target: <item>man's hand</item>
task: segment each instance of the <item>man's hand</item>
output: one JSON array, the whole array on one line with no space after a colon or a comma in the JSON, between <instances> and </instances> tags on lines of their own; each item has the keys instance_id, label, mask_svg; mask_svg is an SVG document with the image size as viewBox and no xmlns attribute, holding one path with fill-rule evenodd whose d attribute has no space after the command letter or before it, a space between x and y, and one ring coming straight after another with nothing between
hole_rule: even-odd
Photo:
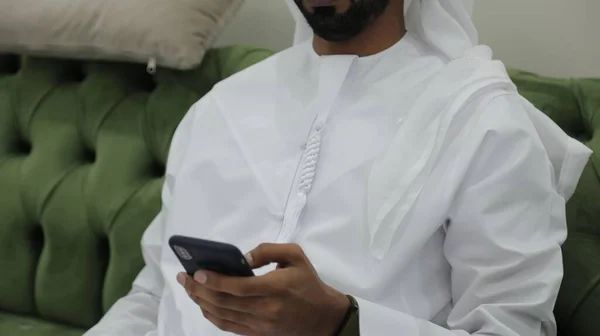
<instances>
[{"instance_id":1,"label":"man's hand","mask_svg":"<svg viewBox=\"0 0 600 336\"><path fill-rule=\"evenodd\" d=\"M263 276L243 278L226 276L207 271L198 271L193 278L184 273L178 274L177 280L185 289L190 297L201 309L204 316L220 329L240 335L299 335L332 336L341 324L351 302L346 296L326 285L321 281L312 265L300 247L294 244L262 244L247 255L248 262L254 269L273 263L278 263L277 269Z\"/></svg>"}]
</instances>

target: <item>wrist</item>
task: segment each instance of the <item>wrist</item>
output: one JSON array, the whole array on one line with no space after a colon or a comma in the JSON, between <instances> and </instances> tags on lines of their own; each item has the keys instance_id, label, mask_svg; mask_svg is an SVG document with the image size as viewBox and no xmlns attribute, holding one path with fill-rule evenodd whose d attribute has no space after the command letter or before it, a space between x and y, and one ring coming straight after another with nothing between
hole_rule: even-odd
<instances>
[{"instance_id":1,"label":"wrist","mask_svg":"<svg viewBox=\"0 0 600 336\"><path fill-rule=\"evenodd\" d=\"M322 321L322 331L321 335L326 336L334 336L340 329L340 328L345 321L347 314L351 307L351 302L349 298L344 294L339 292L332 288L330 288L329 295L331 304L329 305L328 312L322 316L326 318Z\"/></svg>"}]
</instances>

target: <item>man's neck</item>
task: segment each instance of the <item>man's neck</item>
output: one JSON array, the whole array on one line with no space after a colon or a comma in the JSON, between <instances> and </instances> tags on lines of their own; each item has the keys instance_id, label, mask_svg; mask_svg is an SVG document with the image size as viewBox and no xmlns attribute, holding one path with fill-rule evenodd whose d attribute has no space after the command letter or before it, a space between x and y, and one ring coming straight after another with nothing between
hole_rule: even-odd
<instances>
[{"instance_id":1,"label":"man's neck","mask_svg":"<svg viewBox=\"0 0 600 336\"><path fill-rule=\"evenodd\" d=\"M327 41L315 35L313 41L313 47L316 53L320 55L356 55L361 57L373 55L381 52L389 48L402 39L406 32L403 12L403 8L398 8L398 6L390 5L383 13L362 32L354 38L348 41L340 42L333 42Z\"/></svg>"}]
</instances>

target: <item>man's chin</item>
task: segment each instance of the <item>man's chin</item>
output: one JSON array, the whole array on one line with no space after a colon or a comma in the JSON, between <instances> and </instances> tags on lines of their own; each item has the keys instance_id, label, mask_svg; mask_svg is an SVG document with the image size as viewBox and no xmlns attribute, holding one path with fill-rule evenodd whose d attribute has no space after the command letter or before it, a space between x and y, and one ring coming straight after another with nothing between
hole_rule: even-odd
<instances>
[{"instance_id":1,"label":"man's chin","mask_svg":"<svg viewBox=\"0 0 600 336\"><path fill-rule=\"evenodd\" d=\"M314 34L320 38L326 41L334 43L346 42L351 40L355 38L360 34L360 31L353 31L341 32L337 30L333 31L331 30L317 29L313 28Z\"/></svg>"}]
</instances>

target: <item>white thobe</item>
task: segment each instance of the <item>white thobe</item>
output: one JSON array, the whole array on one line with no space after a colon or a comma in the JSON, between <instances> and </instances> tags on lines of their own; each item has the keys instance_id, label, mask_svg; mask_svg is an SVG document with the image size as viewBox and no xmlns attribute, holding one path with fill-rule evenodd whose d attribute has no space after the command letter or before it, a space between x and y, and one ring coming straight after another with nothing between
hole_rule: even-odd
<instances>
[{"instance_id":1,"label":"white thobe","mask_svg":"<svg viewBox=\"0 0 600 336\"><path fill-rule=\"evenodd\" d=\"M309 42L289 49L220 83L191 109L177 129L171 148L163 194L163 209L144 235L143 250L146 266L136 279L131 294L119 300L88 336L204 336L224 334L206 319L175 279L182 267L165 242L176 234L232 243L247 252L263 242L299 243L325 283L358 299L361 335L451 336L466 335L536 336L557 334L552 312L562 276L561 244L566 237L565 198L558 189L556 169L522 98L510 91L492 95L484 91L472 96L458 109L450 123L436 122L435 133L445 132L435 160L414 180L402 181L402 176L413 176L422 151L433 148L424 141L403 144L399 154L399 181L418 191L406 195L382 192L396 188L396 183L379 182L380 188L372 189L374 164L385 154L411 118L422 95L446 65L440 58L426 54L415 38L408 34L398 44L379 54L368 57L316 55ZM571 175L563 188L573 189L590 152L583 150L562 173Z\"/></svg>"}]
</instances>

